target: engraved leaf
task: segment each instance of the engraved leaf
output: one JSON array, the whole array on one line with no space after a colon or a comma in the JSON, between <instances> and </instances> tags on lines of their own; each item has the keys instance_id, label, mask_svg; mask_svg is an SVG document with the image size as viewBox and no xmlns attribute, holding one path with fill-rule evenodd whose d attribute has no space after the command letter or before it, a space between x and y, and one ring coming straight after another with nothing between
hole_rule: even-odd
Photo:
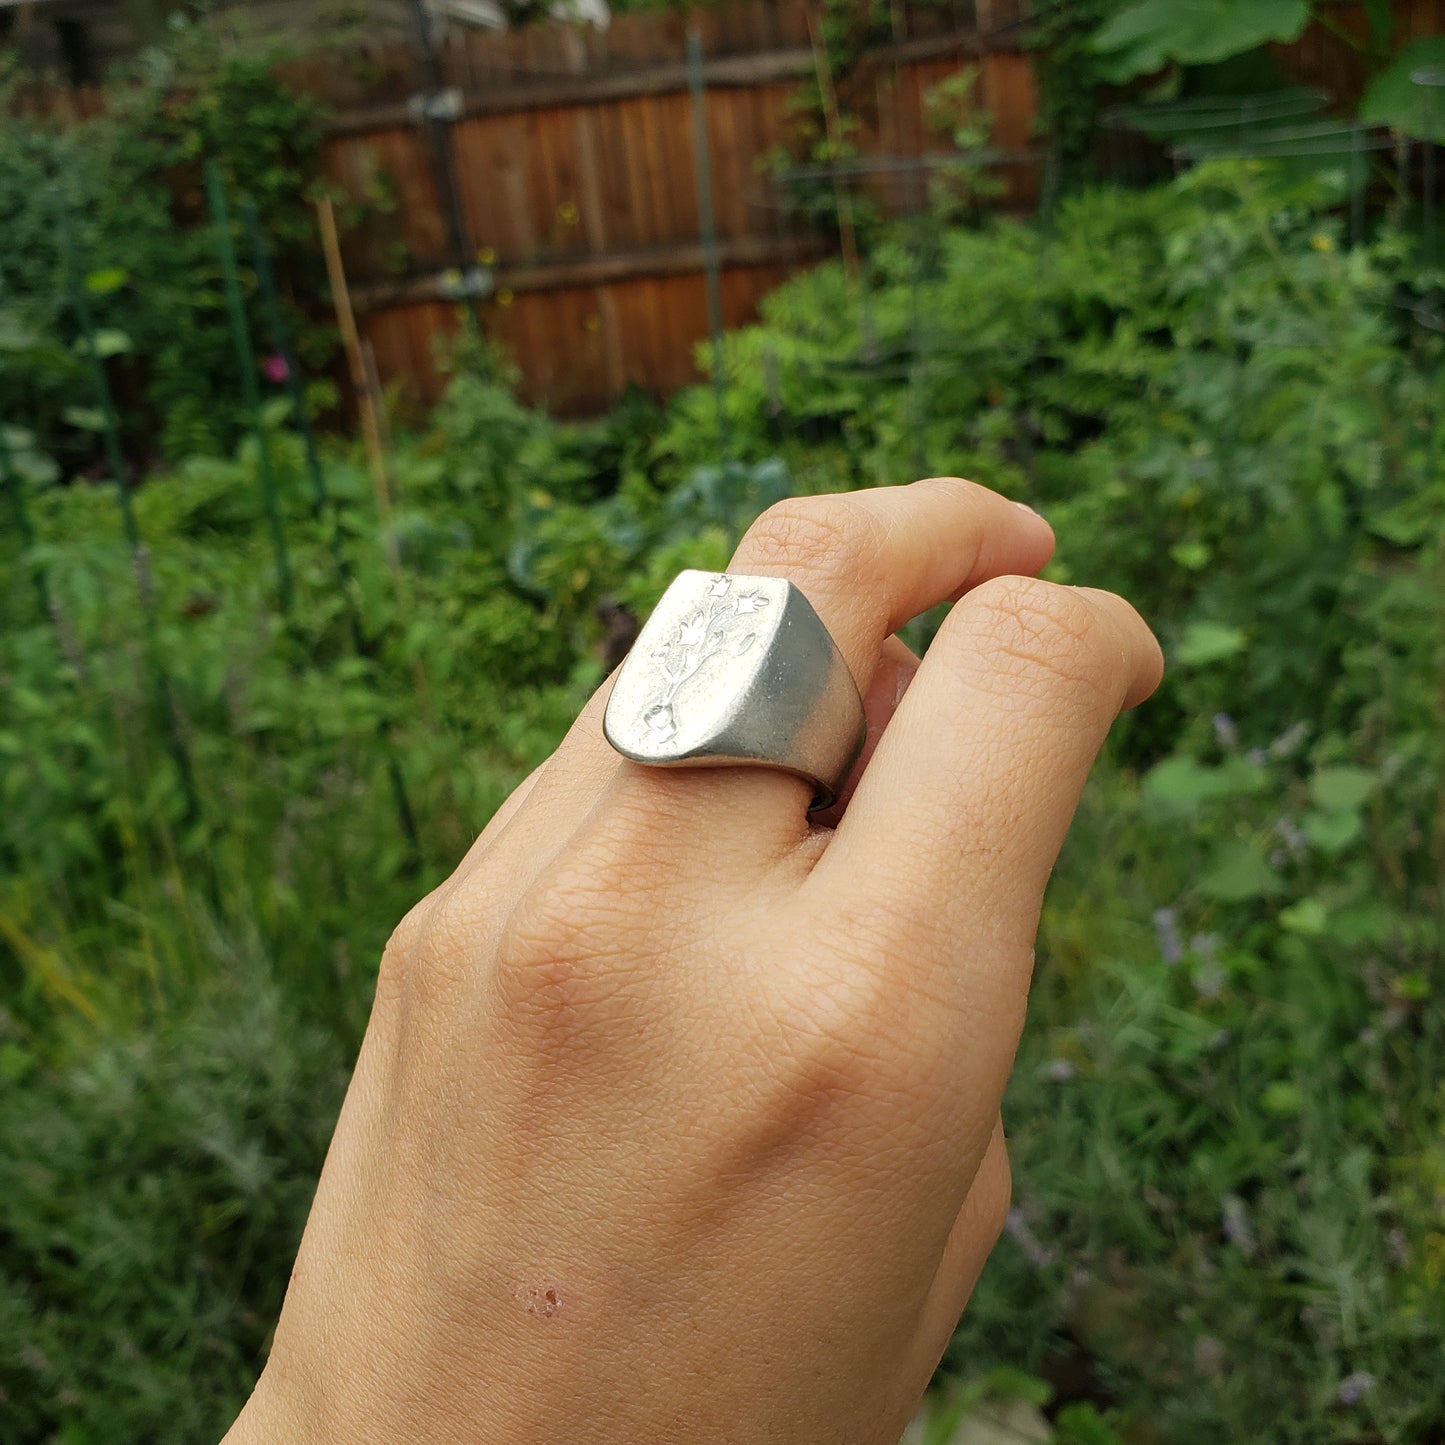
<instances>
[{"instance_id":1,"label":"engraved leaf","mask_svg":"<svg viewBox=\"0 0 1445 1445\"><path fill-rule=\"evenodd\" d=\"M748 633L732 641L731 648L733 655L740 656L748 650L756 639L756 633Z\"/></svg>"},{"instance_id":2,"label":"engraved leaf","mask_svg":"<svg viewBox=\"0 0 1445 1445\"><path fill-rule=\"evenodd\" d=\"M756 592L749 592L739 596L737 602L737 614L749 614L760 610L768 604L769 599L763 594Z\"/></svg>"}]
</instances>

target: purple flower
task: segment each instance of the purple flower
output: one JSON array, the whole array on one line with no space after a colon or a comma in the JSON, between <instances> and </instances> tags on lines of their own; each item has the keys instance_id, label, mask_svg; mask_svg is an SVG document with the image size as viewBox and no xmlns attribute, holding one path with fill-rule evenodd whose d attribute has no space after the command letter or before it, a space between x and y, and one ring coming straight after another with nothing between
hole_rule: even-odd
<instances>
[{"instance_id":1,"label":"purple flower","mask_svg":"<svg viewBox=\"0 0 1445 1445\"><path fill-rule=\"evenodd\" d=\"M1192 981L1197 995L1203 1000L1210 1002L1216 1001L1222 995L1226 982L1226 976L1223 969L1217 963L1209 962L1200 967L1195 973Z\"/></svg>"},{"instance_id":2,"label":"purple flower","mask_svg":"<svg viewBox=\"0 0 1445 1445\"><path fill-rule=\"evenodd\" d=\"M1178 964L1182 959L1184 951L1183 943L1178 928L1177 917L1173 909L1164 907L1155 910L1153 919L1156 935L1156 943L1163 961L1170 966Z\"/></svg>"},{"instance_id":3,"label":"purple flower","mask_svg":"<svg viewBox=\"0 0 1445 1445\"><path fill-rule=\"evenodd\" d=\"M1276 760L1286 758L1296 752L1309 734L1309 725L1302 720L1293 724L1272 741L1268 749L1268 757Z\"/></svg>"},{"instance_id":4,"label":"purple flower","mask_svg":"<svg viewBox=\"0 0 1445 1445\"><path fill-rule=\"evenodd\" d=\"M1214 715L1212 722L1216 742L1223 750L1232 751L1238 746L1239 738L1237 726L1231 716L1223 712Z\"/></svg>"},{"instance_id":5,"label":"purple flower","mask_svg":"<svg viewBox=\"0 0 1445 1445\"><path fill-rule=\"evenodd\" d=\"M1054 1250L1042 1244L1027 1223L1024 1209L1016 1207L1010 1210L1005 1222L1005 1230L1019 1247L1021 1251L1036 1268L1043 1269L1052 1264L1055 1258Z\"/></svg>"},{"instance_id":6,"label":"purple flower","mask_svg":"<svg viewBox=\"0 0 1445 1445\"><path fill-rule=\"evenodd\" d=\"M270 382L278 385L287 381L289 377L289 369L285 356L279 353L272 353L261 362L261 370L265 378Z\"/></svg>"},{"instance_id":7,"label":"purple flower","mask_svg":"<svg viewBox=\"0 0 1445 1445\"><path fill-rule=\"evenodd\" d=\"M1336 1394L1340 1405L1351 1406L1357 1404L1364 1396L1375 1388L1377 1382L1373 1374L1366 1371L1355 1371L1345 1378L1337 1388Z\"/></svg>"},{"instance_id":8,"label":"purple flower","mask_svg":"<svg viewBox=\"0 0 1445 1445\"><path fill-rule=\"evenodd\" d=\"M1221 943L1220 936L1216 933L1196 933L1189 940L1189 950L1204 962L1213 962L1217 960Z\"/></svg>"},{"instance_id":9,"label":"purple flower","mask_svg":"<svg viewBox=\"0 0 1445 1445\"><path fill-rule=\"evenodd\" d=\"M1221 1229L1225 1238L1247 1257L1252 1256L1258 1247L1244 1202L1238 1196L1228 1195L1221 1202Z\"/></svg>"},{"instance_id":10,"label":"purple flower","mask_svg":"<svg viewBox=\"0 0 1445 1445\"><path fill-rule=\"evenodd\" d=\"M1070 1060L1063 1058L1056 1058L1045 1063L1043 1071L1044 1075L1051 1083L1064 1084L1073 1080L1077 1073L1076 1067Z\"/></svg>"}]
</instances>

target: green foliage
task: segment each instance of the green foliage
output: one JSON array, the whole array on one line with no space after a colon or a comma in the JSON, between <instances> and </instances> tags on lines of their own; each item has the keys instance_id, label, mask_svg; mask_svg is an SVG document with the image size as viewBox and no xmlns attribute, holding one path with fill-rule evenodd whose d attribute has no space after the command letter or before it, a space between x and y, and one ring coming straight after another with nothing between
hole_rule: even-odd
<instances>
[{"instance_id":1,"label":"green foliage","mask_svg":"<svg viewBox=\"0 0 1445 1445\"><path fill-rule=\"evenodd\" d=\"M1445 80L1445 36L1417 40L1403 49L1388 66L1373 78L1360 105L1360 118L1368 124L1386 126L1404 135L1440 143L1445 142L1445 100L1438 85L1416 85L1410 77L1423 70L1436 70Z\"/></svg>"},{"instance_id":2,"label":"green foliage","mask_svg":"<svg viewBox=\"0 0 1445 1445\"><path fill-rule=\"evenodd\" d=\"M938 220L955 224L980 220L984 205L1004 194L1004 185L988 168L987 147L993 130L993 117L978 107L978 96L981 73L977 66L968 66L930 87L923 95L924 118L930 129L948 140L956 156L930 180L930 207Z\"/></svg>"},{"instance_id":3,"label":"green foliage","mask_svg":"<svg viewBox=\"0 0 1445 1445\"><path fill-rule=\"evenodd\" d=\"M346 1063L335 1035L298 1022L277 985L226 937L208 939L232 971L210 985L211 998L129 1037L86 1037L72 1056L56 1063L1 1035L0 1190L6 1234L0 1309L0 1385L5 1401L0 1440L177 1442L220 1439L254 1380L255 1364L274 1322L344 1085Z\"/></svg>"},{"instance_id":4,"label":"green foliage","mask_svg":"<svg viewBox=\"0 0 1445 1445\"><path fill-rule=\"evenodd\" d=\"M1066 190L1091 177L1101 93L1104 82L1102 61L1092 44L1094 34L1117 7L1120 0L1037 0L1027 37L1038 85L1038 129L1050 146L1049 182L1051 191Z\"/></svg>"},{"instance_id":5,"label":"green foliage","mask_svg":"<svg viewBox=\"0 0 1445 1445\"><path fill-rule=\"evenodd\" d=\"M1048 231L1019 223L884 230L857 281L832 264L799 276L765 302L762 323L726 338L723 415L711 384L657 407L637 395L603 421L566 428L515 403L487 358L469 357L428 430L394 453L392 530L378 527L366 466L346 448L324 458L337 517L314 516L300 443L273 412L269 437L298 590L295 628L278 624L253 442L186 458L133 493L145 552L123 548L112 488L54 485L57 467L31 431L4 430L35 537L0 536L0 1134L0 1385L20 1408L17 1441L214 1436L257 1367L388 929L454 862L513 784L550 750L604 669L628 610L641 615L679 566L721 567L749 516L779 496L959 472L1036 503L1060 533L1053 578L1122 589L1160 630L1171 665L1159 699L1118 727L1046 900L1030 1023L1007 1104L1017 1207L953 1348L935 1439L974 1408L1044 1408L1059 1441L1422 1445L1445 1427L1434 1371L1445 1323L1441 1050L1445 1046L1440 678L1445 675L1445 344L1418 321L1439 299L1398 233L1347 250L1328 186L1244 163L1203 168L1152 192L1086 191L1063 202ZM137 595L146 596L201 797L193 815L165 743ZM126 289L106 273L92 279L99 301ZM409 843L393 773L417 826Z\"/></svg>"},{"instance_id":6,"label":"green foliage","mask_svg":"<svg viewBox=\"0 0 1445 1445\"><path fill-rule=\"evenodd\" d=\"M169 50L150 51L141 82L115 90L108 115L62 129L0 112L0 417L25 418L45 447L80 468L98 456L97 432L73 411L84 373L77 353L78 321L69 296L58 214L61 193L74 216L78 263L103 333L108 375L125 414L127 451L145 461L157 449L168 458L231 447L244 423L218 259L205 207L201 168L206 157L216 157L233 193L252 197L278 259L284 289L314 293L318 286L314 229L305 193L319 170L320 118L314 104L291 93L273 73L274 57L223 53L198 30L181 29ZM310 326L294 309L291 319L307 366L321 365L331 353L329 333ZM266 330L257 310L251 332L264 350Z\"/></svg>"},{"instance_id":7,"label":"green foliage","mask_svg":"<svg viewBox=\"0 0 1445 1445\"><path fill-rule=\"evenodd\" d=\"M1302 33L1311 16L1310 0L1211 0L1181 5L1172 0L1130 0L1104 23L1093 37L1093 48L1104 60L1102 77L1115 84L1158 71L1168 64L1197 65L1221 61L1274 41L1293 41Z\"/></svg>"}]
</instances>

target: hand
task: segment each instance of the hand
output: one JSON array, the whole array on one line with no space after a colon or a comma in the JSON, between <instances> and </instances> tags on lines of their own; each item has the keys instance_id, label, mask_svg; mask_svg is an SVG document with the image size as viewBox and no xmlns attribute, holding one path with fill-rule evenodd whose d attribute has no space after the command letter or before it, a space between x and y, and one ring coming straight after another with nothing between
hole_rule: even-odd
<instances>
[{"instance_id":1,"label":"hand","mask_svg":"<svg viewBox=\"0 0 1445 1445\"><path fill-rule=\"evenodd\" d=\"M938 478L906 487L786 502L764 514L740 545L732 570L795 580L834 635L867 697L870 744L828 826L807 820L808 785L768 769L651 770L618 759L602 738L603 687L551 759L514 793L450 878L401 922L384 956L372 1016L317 1193L266 1372L227 1442L501 1442L894 1445L928 1382L1004 1221L1011 1184L998 1110L1023 1021L1042 893L1094 756L1117 713L1155 688L1162 660L1149 630L1120 598L1036 581L1053 536L1037 516L971 483ZM937 601L960 597L921 665L891 634Z\"/></svg>"}]
</instances>

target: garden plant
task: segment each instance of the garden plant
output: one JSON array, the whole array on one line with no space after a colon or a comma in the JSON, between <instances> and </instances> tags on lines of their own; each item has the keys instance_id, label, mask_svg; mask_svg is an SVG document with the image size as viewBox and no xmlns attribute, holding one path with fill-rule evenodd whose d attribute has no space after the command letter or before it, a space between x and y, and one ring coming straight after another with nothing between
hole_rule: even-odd
<instances>
[{"instance_id":1,"label":"garden plant","mask_svg":"<svg viewBox=\"0 0 1445 1445\"><path fill-rule=\"evenodd\" d=\"M1075 1445L1426 1444L1445 1433L1445 1079L1445 409L1441 282L1402 216L1350 247L1335 177L1286 175L1254 160L1207 165L1151 190L1077 189L1047 220L877 227L858 277L831 262L790 281L723 347L723 378L660 404L636 394L597 422L563 425L516 402L502 361L474 336L456 351L448 396L426 424L397 432L390 524L378 521L364 457L339 439L322 448L326 503L319 504L291 403L277 387L259 436L193 399L147 299L145 257L109 251L94 216L82 233L88 289L115 339L109 374L151 420L127 437L137 549L127 542L111 470L83 440L94 415L65 305L43 316L0 261L0 361L0 444L9 522L0 537L0 1445L220 1438L261 1364L390 929L452 866L504 796L548 751L679 566L721 567L746 522L780 496L904 482L924 471L970 476L1042 510L1061 539L1049 576L1123 591L1159 630L1171 666L1158 697L1120 727L1089 791L1047 900L1029 1025L1007 1106L1016 1193L1010 1222L941 1372L927 1439L939 1442L981 1405L1022 1402ZM284 617L259 471L263 441L274 473L296 599ZM225 315L219 273L186 306ZM221 378L232 363L219 330L203 357ZM285 253L285 206L261 207Z\"/></svg>"}]
</instances>

